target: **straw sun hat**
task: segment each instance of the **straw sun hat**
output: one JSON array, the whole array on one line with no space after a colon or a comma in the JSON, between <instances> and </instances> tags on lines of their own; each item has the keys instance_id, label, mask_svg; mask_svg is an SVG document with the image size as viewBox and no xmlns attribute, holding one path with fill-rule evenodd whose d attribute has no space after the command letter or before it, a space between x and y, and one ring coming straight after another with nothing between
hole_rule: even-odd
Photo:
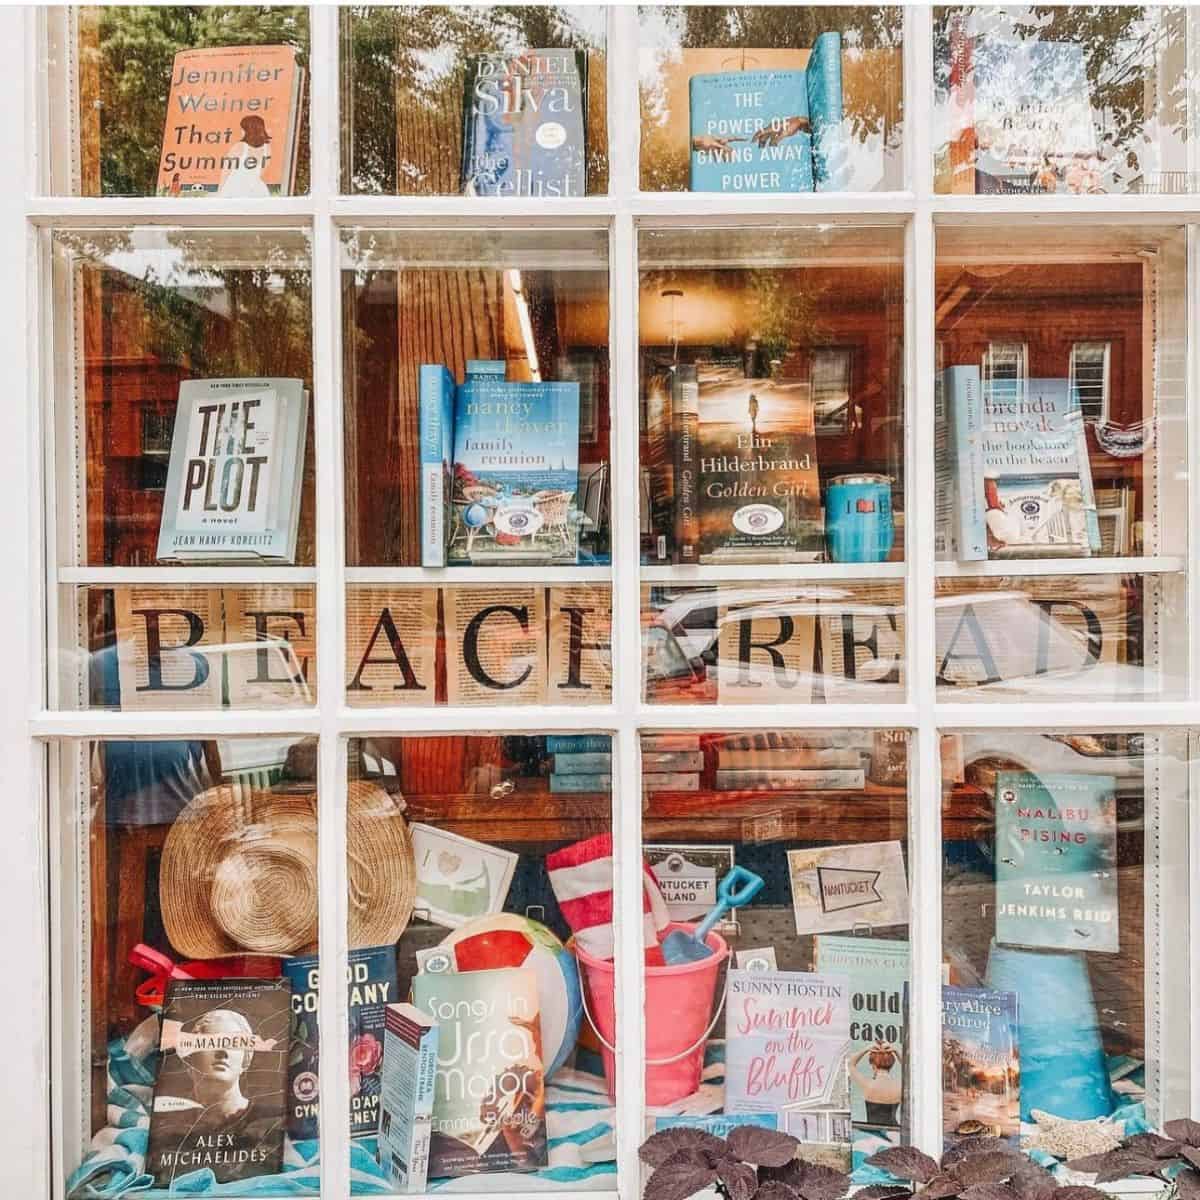
<instances>
[{"instance_id":1,"label":"straw sun hat","mask_svg":"<svg viewBox=\"0 0 1200 1200\"><path fill-rule=\"evenodd\" d=\"M315 791L271 791L224 784L197 795L179 815L166 837L160 869L160 902L166 933L177 952L195 960L247 952L282 955L315 948L318 933L317 808ZM348 928L351 949L395 943L407 925L415 900L416 876L412 847L401 799L366 781L349 782L347 818Z\"/></svg>"}]
</instances>

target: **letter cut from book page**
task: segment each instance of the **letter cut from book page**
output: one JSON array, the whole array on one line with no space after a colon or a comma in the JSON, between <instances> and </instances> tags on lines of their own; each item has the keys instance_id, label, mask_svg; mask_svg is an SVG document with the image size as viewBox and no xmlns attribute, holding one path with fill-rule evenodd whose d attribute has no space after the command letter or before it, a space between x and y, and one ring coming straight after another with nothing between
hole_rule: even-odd
<instances>
[{"instance_id":1,"label":"letter cut from book page","mask_svg":"<svg viewBox=\"0 0 1200 1200\"><path fill-rule=\"evenodd\" d=\"M315 591L312 586L282 586L227 587L224 592L229 701L234 707L303 707L315 703Z\"/></svg>"},{"instance_id":2,"label":"letter cut from book page","mask_svg":"<svg viewBox=\"0 0 1200 1200\"><path fill-rule=\"evenodd\" d=\"M547 670L546 639L546 588L538 586L489 586L474 588L448 588L444 590L447 676L447 702L451 705L488 705L541 703L545 701Z\"/></svg>"},{"instance_id":3,"label":"letter cut from book page","mask_svg":"<svg viewBox=\"0 0 1200 1200\"><path fill-rule=\"evenodd\" d=\"M826 700L830 702L898 702L904 699L904 625L903 586L897 583L856 583L852 591L834 586L819 600L823 683Z\"/></svg>"},{"instance_id":4,"label":"letter cut from book page","mask_svg":"<svg viewBox=\"0 0 1200 1200\"><path fill-rule=\"evenodd\" d=\"M573 585L550 589L549 614L549 685L547 702L557 704L601 704L610 702L612 685L611 641L611 593L607 585Z\"/></svg>"},{"instance_id":5,"label":"letter cut from book page","mask_svg":"<svg viewBox=\"0 0 1200 1200\"><path fill-rule=\"evenodd\" d=\"M437 588L430 587L353 587L346 589L346 703L352 707L415 705L433 705L436 701Z\"/></svg>"},{"instance_id":6,"label":"letter cut from book page","mask_svg":"<svg viewBox=\"0 0 1200 1200\"><path fill-rule=\"evenodd\" d=\"M129 587L114 588L120 706L123 710L220 708L223 696L223 662L219 647L224 640L221 589L197 587Z\"/></svg>"},{"instance_id":7,"label":"letter cut from book page","mask_svg":"<svg viewBox=\"0 0 1200 1200\"><path fill-rule=\"evenodd\" d=\"M805 600L797 600L795 588L727 588L718 591L718 653L717 676L719 704L811 703L813 691L816 606Z\"/></svg>"},{"instance_id":8,"label":"letter cut from book page","mask_svg":"<svg viewBox=\"0 0 1200 1200\"><path fill-rule=\"evenodd\" d=\"M1059 688L1074 694L1085 687L1091 699L1120 698L1140 686L1140 672L1121 666L1128 627L1128 608L1121 576L1073 576L1017 579L981 578L940 585L936 618L937 682L942 686L985 688L994 694L1045 695Z\"/></svg>"}]
</instances>

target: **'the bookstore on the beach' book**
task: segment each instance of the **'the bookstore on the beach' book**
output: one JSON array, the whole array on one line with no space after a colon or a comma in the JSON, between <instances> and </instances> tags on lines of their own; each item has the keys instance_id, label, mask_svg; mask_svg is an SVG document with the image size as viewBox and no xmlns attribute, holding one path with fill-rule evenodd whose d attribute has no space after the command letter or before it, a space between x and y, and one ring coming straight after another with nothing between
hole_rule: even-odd
<instances>
[{"instance_id":1,"label":"'the bookstore on the beach' book","mask_svg":"<svg viewBox=\"0 0 1200 1200\"><path fill-rule=\"evenodd\" d=\"M161 1060L152 1107L146 1169L154 1177L155 1187L170 1188L176 1179L200 1170L211 1170L217 1183L241 1181L281 1171L284 1141L291 988L287 980L177 980L170 980L163 1009L160 1039Z\"/></svg>"},{"instance_id":2,"label":"'the bookstore on the beach' book","mask_svg":"<svg viewBox=\"0 0 1200 1200\"><path fill-rule=\"evenodd\" d=\"M1017 994L981 988L942 987L943 1120L946 1149L968 1134L975 1136L981 1123L987 1134L1020 1144L1020 1073L1017 1039Z\"/></svg>"},{"instance_id":3,"label":"'the bookstore on the beach' book","mask_svg":"<svg viewBox=\"0 0 1200 1200\"><path fill-rule=\"evenodd\" d=\"M446 548L451 508L455 391L455 382L451 373L442 365L422 364L419 370L419 434L421 450L420 501L422 536L421 543L422 567L444 567L446 560Z\"/></svg>"}]
</instances>

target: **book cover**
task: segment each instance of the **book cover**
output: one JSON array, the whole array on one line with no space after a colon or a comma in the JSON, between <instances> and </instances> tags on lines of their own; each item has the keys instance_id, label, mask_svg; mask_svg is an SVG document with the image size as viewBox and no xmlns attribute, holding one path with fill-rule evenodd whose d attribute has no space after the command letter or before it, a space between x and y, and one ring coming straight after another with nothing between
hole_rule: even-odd
<instances>
[{"instance_id":1,"label":"book cover","mask_svg":"<svg viewBox=\"0 0 1200 1200\"><path fill-rule=\"evenodd\" d=\"M586 191L586 103L587 57L584 51L567 49L531 49L515 55L494 52L470 57L467 66L463 148L462 186L464 195L538 197L582 197Z\"/></svg>"},{"instance_id":2,"label":"book cover","mask_svg":"<svg viewBox=\"0 0 1200 1200\"><path fill-rule=\"evenodd\" d=\"M1001 944L1110 953L1118 952L1119 918L1116 864L1117 840L1115 777L1080 773L999 771L995 783L996 873L996 938Z\"/></svg>"},{"instance_id":3,"label":"book cover","mask_svg":"<svg viewBox=\"0 0 1200 1200\"><path fill-rule=\"evenodd\" d=\"M584 752L556 752L553 756L552 771L560 775L573 774L596 774L611 773L612 763L611 751Z\"/></svg>"},{"instance_id":4,"label":"book cover","mask_svg":"<svg viewBox=\"0 0 1200 1200\"><path fill-rule=\"evenodd\" d=\"M844 1062L849 1036L849 984L844 974L820 973L728 970L727 977L725 1112L732 1113L749 1112L778 1112L798 1102L819 1105L833 1099L839 1074L844 1076Z\"/></svg>"},{"instance_id":5,"label":"book cover","mask_svg":"<svg viewBox=\"0 0 1200 1200\"><path fill-rule=\"evenodd\" d=\"M675 561L684 564L698 563L699 515L697 463L698 451L698 387L696 366L689 364L677 364L671 374L672 434L671 438L674 472L674 525Z\"/></svg>"},{"instance_id":6,"label":"book cover","mask_svg":"<svg viewBox=\"0 0 1200 1200\"><path fill-rule=\"evenodd\" d=\"M943 1127L945 1148L950 1149L962 1136L975 1136L981 1123L988 1135L1005 1139L1015 1146L1020 1146L1020 1072L1018 1052L1017 994L987 989L942 986Z\"/></svg>"},{"instance_id":7,"label":"book cover","mask_svg":"<svg viewBox=\"0 0 1200 1200\"><path fill-rule=\"evenodd\" d=\"M607 792L611 790L612 777L610 773L592 773L560 775L553 773L549 777L549 789L552 794Z\"/></svg>"},{"instance_id":8,"label":"book cover","mask_svg":"<svg viewBox=\"0 0 1200 1200\"><path fill-rule=\"evenodd\" d=\"M196 561L249 558L291 561L294 557L299 518L300 485L307 426L307 395L300 380L271 378L187 380L180 384L157 549L157 559Z\"/></svg>"},{"instance_id":9,"label":"book cover","mask_svg":"<svg viewBox=\"0 0 1200 1200\"><path fill-rule=\"evenodd\" d=\"M289 45L216 47L178 51L173 62L157 182L158 196L192 196L217 195L242 198L287 194L292 192L304 74L296 61L296 50Z\"/></svg>"},{"instance_id":10,"label":"book cover","mask_svg":"<svg viewBox=\"0 0 1200 1200\"><path fill-rule=\"evenodd\" d=\"M427 912L429 921L455 929L474 919L502 911L518 858L518 854L414 821L410 826L417 883L416 905Z\"/></svg>"},{"instance_id":11,"label":"book cover","mask_svg":"<svg viewBox=\"0 0 1200 1200\"><path fill-rule=\"evenodd\" d=\"M900 1127L904 1085L905 1028L904 991L910 968L910 954L908 941L820 934L814 938L816 970L842 973L849 980L851 1009L849 1063L851 1116L854 1123L871 1126Z\"/></svg>"},{"instance_id":12,"label":"book cover","mask_svg":"<svg viewBox=\"0 0 1200 1200\"><path fill-rule=\"evenodd\" d=\"M153 1097L146 1165L156 1187L170 1188L176 1179L200 1170L211 1170L217 1183L237 1182L281 1171L284 1146L291 989L287 980L201 980L171 979L168 984L162 1015L160 1042L161 1060Z\"/></svg>"},{"instance_id":13,"label":"book cover","mask_svg":"<svg viewBox=\"0 0 1200 1200\"><path fill-rule=\"evenodd\" d=\"M577 526L569 519L578 485L579 417L579 383L512 383L486 376L473 376L457 389L455 411L453 501L456 515L447 559L450 564L513 561L574 564L577 556Z\"/></svg>"},{"instance_id":14,"label":"book cover","mask_svg":"<svg viewBox=\"0 0 1200 1200\"><path fill-rule=\"evenodd\" d=\"M690 190L698 192L751 193L812 192L813 188L813 156L806 71L802 70L745 70L695 75L689 81L690 127Z\"/></svg>"},{"instance_id":15,"label":"book cover","mask_svg":"<svg viewBox=\"0 0 1200 1200\"><path fill-rule=\"evenodd\" d=\"M815 39L805 72L811 130L813 188L819 192L844 190L849 168L849 150L843 124L842 48L840 32L825 32Z\"/></svg>"},{"instance_id":16,"label":"book cover","mask_svg":"<svg viewBox=\"0 0 1200 1200\"><path fill-rule=\"evenodd\" d=\"M349 1129L352 1137L372 1136L377 1132L383 1046L384 1009L397 997L397 975L395 947L390 945L349 951L347 996L351 1069ZM288 1066L288 1100L287 1133L293 1140L316 1139L319 1135L319 1044L318 1025L319 971L317 955L305 955L283 960L282 969L292 988L291 1003L295 1017Z\"/></svg>"},{"instance_id":17,"label":"book cover","mask_svg":"<svg viewBox=\"0 0 1200 1200\"><path fill-rule=\"evenodd\" d=\"M384 1010L382 1081L379 1115L378 1160L388 1179L405 1192L423 1192L426 1188L437 1067L438 1025L426 1014L409 1003L389 1003Z\"/></svg>"},{"instance_id":18,"label":"book cover","mask_svg":"<svg viewBox=\"0 0 1200 1200\"><path fill-rule=\"evenodd\" d=\"M433 1179L481 1173L536 1170L548 1164L545 1118L545 1088L536 972L529 967L456 973L418 974L413 981L413 1003L439 1023L438 1058L428 1176Z\"/></svg>"},{"instance_id":19,"label":"book cover","mask_svg":"<svg viewBox=\"0 0 1200 1200\"><path fill-rule=\"evenodd\" d=\"M909 918L908 893L902 847L900 841L870 842L787 851L788 863L797 934L847 931L864 924L875 927L907 925Z\"/></svg>"},{"instance_id":20,"label":"book cover","mask_svg":"<svg viewBox=\"0 0 1200 1200\"><path fill-rule=\"evenodd\" d=\"M1084 424L1079 402L1066 379L996 381L983 387L983 427L982 450L988 553L991 558L1043 555L1089 555L1100 548L1099 529Z\"/></svg>"},{"instance_id":21,"label":"book cover","mask_svg":"<svg viewBox=\"0 0 1200 1200\"><path fill-rule=\"evenodd\" d=\"M549 754L568 753L611 753L611 737L607 734L584 734L580 735L546 735L546 749Z\"/></svg>"},{"instance_id":22,"label":"book cover","mask_svg":"<svg viewBox=\"0 0 1200 1200\"><path fill-rule=\"evenodd\" d=\"M443 365L422 364L419 369L419 437L421 449L420 501L422 533L422 567L443 567L445 561L450 495L452 487L453 434L455 383L452 375Z\"/></svg>"},{"instance_id":23,"label":"book cover","mask_svg":"<svg viewBox=\"0 0 1200 1200\"><path fill-rule=\"evenodd\" d=\"M865 771L861 767L849 769L718 769L715 774L715 786L722 790L856 790L865 787Z\"/></svg>"},{"instance_id":24,"label":"book cover","mask_svg":"<svg viewBox=\"0 0 1200 1200\"><path fill-rule=\"evenodd\" d=\"M950 366L942 372L949 440L952 451L952 461L956 556L959 561L979 561L987 558L987 529L985 517L983 438L983 408L979 366Z\"/></svg>"},{"instance_id":25,"label":"book cover","mask_svg":"<svg viewBox=\"0 0 1200 1200\"><path fill-rule=\"evenodd\" d=\"M648 844L643 847L644 862L657 880L671 920L684 922L699 920L717 904L717 883L734 867L734 849L732 845Z\"/></svg>"},{"instance_id":26,"label":"book cover","mask_svg":"<svg viewBox=\"0 0 1200 1200\"><path fill-rule=\"evenodd\" d=\"M809 381L746 378L741 363L702 363L698 371L698 452L699 562L781 562L811 560L822 555L824 543L813 412Z\"/></svg>"}]
</instances>

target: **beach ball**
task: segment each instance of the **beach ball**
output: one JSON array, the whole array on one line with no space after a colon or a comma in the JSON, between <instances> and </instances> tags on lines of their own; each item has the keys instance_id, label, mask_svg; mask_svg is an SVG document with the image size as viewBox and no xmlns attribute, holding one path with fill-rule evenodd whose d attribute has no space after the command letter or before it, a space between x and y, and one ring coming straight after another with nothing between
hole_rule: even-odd
<instances>
[{"instance_id":1,"label":"beach ball","mask_svg":"<svg viewBox=\"0 0 1200 1200\"><path fill-rule=\"evenodd\" d=\"M541 923L516 914L502 913L475 919L455 930L441 943L441 947L453 954L459 972L518 967L530 967L537 975L543 1054L548 1079L562 1066L577 1041L582 1015L582 1000L578 968L575 957L551 931Z\"/></svg>"}]
</instances>

